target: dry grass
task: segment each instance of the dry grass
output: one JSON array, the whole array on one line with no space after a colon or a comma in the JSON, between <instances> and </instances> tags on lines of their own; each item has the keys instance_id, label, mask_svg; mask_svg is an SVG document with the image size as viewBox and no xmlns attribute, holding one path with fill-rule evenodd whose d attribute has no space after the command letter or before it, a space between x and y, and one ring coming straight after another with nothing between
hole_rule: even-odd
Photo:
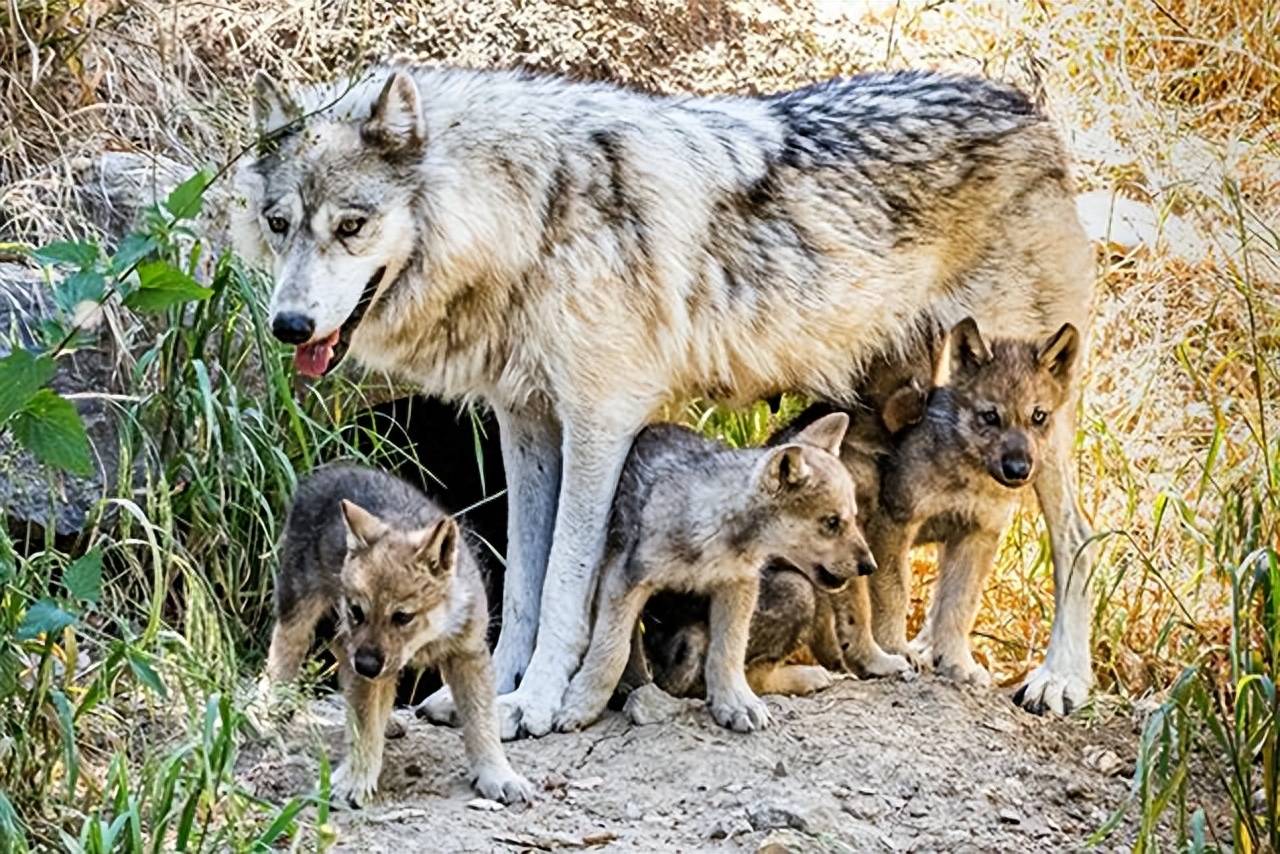
<instances>
[{"instance_id":1,"label":"dry grass","mask_svg":"<svg viewBox=\"0 0 1280 854\"><path fill-rule=\"evenodd\" d=\"M310 79L393 52L472 66L526 65L591 78L612 78L659 91L771 91L835 74L887 67L938 67L1013 80L1041 96L1077 155L1080 187L1150 206L1152 225L1145 245L1102 250L1093 354L1079 454L1083 501L1103 535L1095 635L1097 676L1114 698L1135 699L1161 690L1186 662L1225 642L1229 629L1227 562L1218 528L1228 495L1250 489L1276 490L1279 476L1265 457L1280 430L1275 407L1280 384L1280 9L1275 0L1084 0L1066 3L801 2L797 0L520 2L403 4L387 2L45 2L9 0L0 10L0 102L14 119L0 130L0 241L34 241L92 228L78 206L74 179L85 158L108 148L158 152L187 163L220 161L236 149L244 112L243 88L252 68L262 67L287 80ZM1030 513L1011 532L979 629L979 650L1007 685L1033 666L1048 636L1051 586L1044 532ZM1257 521L1275 537L1277 519Z\"/></svg>"}]
</instances>

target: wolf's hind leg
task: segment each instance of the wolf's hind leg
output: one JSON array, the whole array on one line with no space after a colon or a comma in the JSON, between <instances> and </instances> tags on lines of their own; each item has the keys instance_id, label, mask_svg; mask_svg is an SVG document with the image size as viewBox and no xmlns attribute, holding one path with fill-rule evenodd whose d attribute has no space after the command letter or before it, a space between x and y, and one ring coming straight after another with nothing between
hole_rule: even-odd
<instances>
[{"instance_id":1,"label":"wolf's hind leg","mask_svg":"<svg viewBox=\"0 0 1280 854\"><path fill-rule=\"evenodd\" d=\"M1034 486L1051 540L1054 571L1055 611L1049 644L1044 663L1033 671L1014 695L1014 702L1035 713L1068 714L1086 701L1092 682L1090 638L1090 586L1095 545L1091 541L1093 534L1080 507L1071 463L1075 432L1074 399L1057 418L1053 434L1047 444L1042 469L1036 474Z\"/></svg>"},{"instance_id":2,"label":"wolf's hind leg","mask_svg":"<svg viewBox=\"0 0 1280 854\"><path fill-rule=\"evenodd\" d=\"M979 532L943 545L939 559L940 573L925 624L912 646L922 663L948 679L983 686L990 685L990 673L973 659L969 639L981 600L983 585L991 570L999 543L999 532Z\"/></svg>"},{"instance_id":3,"label":"wolf's hind leg","mask_svg":"<svg viewBox=\"0 0 1280 854\"><path fill-rule=\"evenodd\" d=\"M553 417L509 412L499 407L496 412L508 489L508 544L500 636L494 652L497 691L504 693L514 690L529 662L538 630L542 591L555 521L561 474L561 429ZM453 719L451 698L444 693L438 698L434 695L424 703L423 714L444 723Z\"/></svg>"},{"instance_id":4,"label":"wolf's hind leg","mask_svg":"<svg viewBox=\"0 0 1280 854\"><path fill-rule=\"evenodd\" d=\"M750 625L758 594L758 576L748 580L724 585L711 593L710 622L711 643L707 655L705 679L707 691L707 704L714 719L722 726L743 732L765 728L769 722L768 707L752 690L745 675L745 661Z\"/></svg>"},{"instance_id":5,"label":"wolf's hind leg","mask_svg":"<svg viewBox=\"0 0 1280 854\"><path fill-rule=\"evenodd\" d=\"M492 665L487 650L478 649L443 661L442 672L452 690L462 728L466 753L475 789L484 797L506 803L533 800L533 786L511 768L500 739Z\"/></svg>"}]
</instances>

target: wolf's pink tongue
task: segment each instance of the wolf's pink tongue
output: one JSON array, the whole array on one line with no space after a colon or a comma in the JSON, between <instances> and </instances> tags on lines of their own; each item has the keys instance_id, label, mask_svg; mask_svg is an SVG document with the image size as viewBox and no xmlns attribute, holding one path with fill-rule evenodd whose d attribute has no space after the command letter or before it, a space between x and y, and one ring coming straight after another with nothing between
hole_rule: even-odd
<instances>
[{"instance_id":1,"label":"wolf's pink tongue","mask_svg":"<svg viewBox=\"0 0 1280 854\"><path fill-rule=\"evenodd\" d=\"M333 355L333 350L338 341L340 330L335 329L333 333L324 339L299 346L295 351L294 360L297 370L304 376L316 378L323 376L328 367Z\"/></svg>"}]
</instances>

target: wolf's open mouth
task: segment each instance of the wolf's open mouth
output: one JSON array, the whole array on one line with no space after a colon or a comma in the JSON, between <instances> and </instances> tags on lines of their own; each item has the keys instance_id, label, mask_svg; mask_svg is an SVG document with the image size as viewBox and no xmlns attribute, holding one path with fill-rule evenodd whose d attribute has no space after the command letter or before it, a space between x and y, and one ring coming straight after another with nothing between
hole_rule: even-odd
<instances>
[{"instance_id":1,"label":"wolf's open mouth","mask_svg":"<svg viewBox=\"0 0 1280 854\"><path fill-rule=\"evenodd\" d=\"M386 267L380 267L366 284L353 311L342 325L324 338L300 346L295 350L294 361L298 372L305 376L316 378L323 376L330 370L340 364L349 346L351 338L373 300L374 294L386 271Z\"/></svg>"},{"instance_id":2,"label":"wolf's open mouth","mask_svg":"<svg viewBox=\"0 0 1280 854\"><path fill-rule=\"evenodd\" d=\"M848 579L838 577L823 565L817 565L815 568L815 573L818 583L824 588L833 592L837 592L843 588L848 583Z\"/></svg>"}]
</instances>

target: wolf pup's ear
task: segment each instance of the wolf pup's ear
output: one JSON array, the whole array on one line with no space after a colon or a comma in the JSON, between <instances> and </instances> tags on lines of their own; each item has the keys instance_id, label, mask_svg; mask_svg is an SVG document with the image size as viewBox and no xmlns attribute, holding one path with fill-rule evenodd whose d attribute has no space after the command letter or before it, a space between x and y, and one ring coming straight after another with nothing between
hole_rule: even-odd
<instances>
[{"instance_id":1,"label":"wolf pup's ear","mask_svg":"<svg viewBox=\"0 0 1280 854\"><path fill-rule=\"evenodd\" d=\"M913 377L908 383L898 388L886 399L881 412L881 420L885 428L891 435L895 435L912 426L921 422L924 418L928 402L928 392L923 389L917 379Z\"/></svg>"},{"instance_id":2,"label":"wolf pup's ear","mask_svg":"<svg viewBox=\"0 0 1280 854\"><path fill-rule=\"evenodd\" d=\"M362 133L366 141L392 149L411 149L419 147L426 141L426 130L417 83L409 73L399 70L390 75L375 103L371 115L362 128Z\"/></svg>"},{"instance_id":3,"label":"wolf pup's ear","mask_svg":"<svg viewBox=\"0 0 1280 854\"><path fill-rule=\"evenodd\" d=\"M375 516L349 500L343 499L340 504L343 517L347 532L347 546L350 551L367 547L385 535L389 529L387 525Z\"/></svg>"},{"instance_id":4,"label":"wolf pup's ear","mask_svg":"<svg viewBox=\"0 0 1280 854\"><path fill-rule=\"evenodd\" d=\"M953 327L950 334L949 362L951 371L960 368L977 368L991 361L991 354L983 338L976 322L972 317L967 317Z\"/></svg>"},{"instance_id":5,"label":"wolf pup's ear","mask_svg":"<svg viewBox=\"0 0 1280 854\"><path fill-rule=\"evenodd\" d=\"M795 443L805 444L828 452L839 457L840 448L849 425L849 418L846 413L836 412L824 416L815 421L801 431L791 440Z\"/></svg>"},{"instance_id":6,"label":"wolf pup's ear","mask_svg":"<svg viewBox=\"0 0 1280 854\"><path fill-rule=\"evenodd\" d=\"M1069 379L1076 359L1079 347L1079 336L1075 327L1070 323L1066 323L1046 341L1037 354L1037 362L1040 367L1059 379L1065 381Z\"/></svg>"},{"instance_id":7,"label":"wolf pup's ear","mask_svg":"<svg viewBox=\"0 0 1280 854\"><path fill-rule=\"evenodd\" d=\"M419 532L420 541L415 554L416 560L432 574L439 576L444 575L452 570L456 562L459 529L455 520L450 517L444 517L434 525Z\"/></svg>"},{"instance_id":8,"label":"wolf pup's ear","mask_svg":"<svg viewBox=\"0 0 1280 854\"><path fill-rule=\"evenodd\" d=\"M293 99L284 94L272 78L263 71L259 70L254 75L252 85L251 114L256 132L261 135L269 134L298 119L302 114L302 110Z\"/></svg>"},{"instance_id":9,"label":"wolf pup's ear","mask_svg":"<svg viewBox=\"0 0 1280 854\"><path fill-rule=\"evenodd\" d=\"M803 487L808 481L811 473L809 465L804 459L804 450L801 445L789 444L774 449L766 459L762 476L763 488L769 492L778 492Z\"/></svg>"}]
</instances>

